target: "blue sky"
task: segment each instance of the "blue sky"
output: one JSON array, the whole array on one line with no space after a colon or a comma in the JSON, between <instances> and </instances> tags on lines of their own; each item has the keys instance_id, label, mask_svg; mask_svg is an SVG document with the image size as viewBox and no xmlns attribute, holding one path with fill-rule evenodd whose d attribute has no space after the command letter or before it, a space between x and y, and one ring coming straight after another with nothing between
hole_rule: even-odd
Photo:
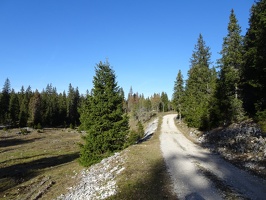
<instances>
[{"instance_id":1,"label":"blue sky","mask_svg":"<svg viewBox=\"0 0 266 200\"><path fill-rule=\"evenodd\" d=\"M12 88L19 92L22 85L26 88L30 85L33 90L37 89L40 91L50 83L57 88L57 92L67 91L70 83L82 93L92 89L92 80L95 73L96 64L107 59L113 68L117 77L118 85L122 87L127 95L131 86L134 92L142 93L147 97L155 93L167 92L169 98L172 97L174 82L180 68L185 80L190 66L189 60L200 33L202 34L207 46L211 47L213 66L221 55L217 54L221 49L223 38L227 33L227 26L229 21L230 9L234 10L244 36L248 27L249 11L254 1L250 0L172 0L165 1L161 0L53 0L0 0L0 88L4 85L6 78L10 79Z\"/></svg>"}]
</instances>

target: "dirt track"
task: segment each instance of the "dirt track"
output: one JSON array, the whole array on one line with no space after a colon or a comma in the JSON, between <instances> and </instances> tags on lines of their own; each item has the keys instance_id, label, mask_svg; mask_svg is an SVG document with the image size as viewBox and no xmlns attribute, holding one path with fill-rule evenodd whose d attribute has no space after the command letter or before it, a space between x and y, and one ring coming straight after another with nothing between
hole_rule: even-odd
<instances>
[{"instance_id":1,"label":"dirt track","mask_svg":"<svg viewBox=\"0 0 266 200\"><path fill-rule=\"evenodd\" d=\"M215 155L188 140L176 127L174 123L174 118L177 116L172 114L164 117L161 129L160 142L161 140L161 149L170 174L171 175L175 193L177 194L178 199L237 199L266 199L266 181L239 169L224 160L217 155Z\"/></svg>"}]
</instances>

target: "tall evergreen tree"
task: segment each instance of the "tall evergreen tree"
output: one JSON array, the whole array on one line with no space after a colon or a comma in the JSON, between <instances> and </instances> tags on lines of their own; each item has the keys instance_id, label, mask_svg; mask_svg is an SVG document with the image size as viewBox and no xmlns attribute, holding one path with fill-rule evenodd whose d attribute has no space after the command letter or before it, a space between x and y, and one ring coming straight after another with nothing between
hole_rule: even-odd
<instances>
[{"instance_id":1,"label":"tall evergreen tree","mask_svg":"<svg viewBox=\"0 0 266 200\"><path fill-rule=\"evenodd\" d=\"M164 112L167 112L168 110L169 101L167 93L163 92L161 94L161 109L160 110Z\"/></svg>"},{"instance_id":2,"label":"tall evergreen tree","mask_svg":"<svg viewBox=\"0 0 266 200\"><path fill-rule=\"evenodd\" d=\"M62 92L64 93L60 93L58 98L59 106L59 124L64 125L66 125L67 119L67 99L65 91Z\"/></svg>"},{"instance_id":3,"label":"tall evergreen tree","mask_svg":"<svg viewBox=\"0 0 266 200\"><path fill-rule=\"evenodd\" d=\"M128 94L127 103L128 110L127 108L127 111L131 112L129 111L133 110L134 106L134 98L133 94L134 96L132 87L131 85L130 90Z\"/></svg>"},{"instance_id":4,"label":"tall evergreen tree","mask_svg":"<svg viewBox=\"0 0 266 200\"><path fill-rule=\"evenodd\" d=\"M172 99L174 107L174 109L178 112L179 120L181 120L182 116L183 105L184 95L184 82L183 77L181 71L182 70L179 70L174 84L174 91Z\"/></svg>"},{"instance_id":5,"label":"tall evergreen tree","mask_svg":"<svg viewBox=\"0 0 266 200\"><path fill-rule=\"evenodd\" d=\"M30 123L34 126L38 126L37 125L42 123L41 108L41 96L37 89L32 97L31 97L29 105L29 119Z\"/></svg>"},{"instance_id":6,"label":"tall evergreen tree","mask_svg":"<svg viewBox=\"0 0 266 200\"><path fill-rule=\"evenodd\" d=\"M57 121L58 117L59 110L57 94L56 88L51 85L53 84L48 84L45 91L43 89L42 96L42 109L43 121L44 125L53 126L58 125Z\"/></svg>"},{"instance_id":7,"label":"tall evergreen tree","mask_svg":"<svg viewBox=\"0 0 266 200\"><path fill-rule=\"evenodd\" d=\"M184 111L185 119L189 126L192 126L198 128L206 128L206 124L207 124L210 117L209 105L212 94L214 92L213 83L214 76L213 71L209 68L211 55L209 47L205 45L202 35L200 34L196 45L195 46L190 63L191 61L191 66L188 72L188 79L186 83L184 102L185 102L184 107Z\"/></svg>"},{"instance_id":8,"label":"tall evergreen tree","mask_svg":"<svg viewBox=\"0 0 266 200\"><path fill-rule=\"evenodd\" d=\"M79 92L78 88L74 89L70 83L69 86L69 87L67 99L67 113L68 123L74 125L72 126L79 125L79 115L78 111L79 103L80 95L79 97Z\"/></svg>"},{"instance_id":9,"label":"tall evergreen tree","mask_svg":"<svg viewBox=\"0 0 266 200\"><path fill-rule=\"evenodd\" d=\"M85 143L81 145L80 158L79 160L82 165L88 166L107 156L112 152L122 149L126 140L126 137L128 133L128 119L126 115L123 115L123 99L120 94L115 75L108 62L104 63L100 62L95 69L96 73L93 79L93 88L91 94L87 96L87 103L80 110L80 116L81 125L87 132L86 136L83 138Z\"/></svg>"},{"instance_id":10,"label":"tall evergreen tree","mask_svg":"<svg viewBox=\"0 0 266 200\"><path fill-rule=\"evenodd\" d=\"M17 125L17 122L19 118L19 100L18 96L13 89L12 89L10 97L9 106L9 118L12 125Z\"/></svg>"},{"instance_id":11,"label":"tall evergreen tree","mask_svg":"<svg viewBox=\"0 0 266 200\"><path fill-rule=\"evenodd\" d=\"M4 84L2 91L0 95L0 124L1 122L5 124L8 123L9 109L9 103L10 99L11 87L10 80L7 78Z\"/></svg>"},{"instance_id":12,"label":"tall evergreen tree","mask_svg":"<svg viewBox=\"0 0 266 200\"><path fill-rule=\"evenodd\" d=\"M260 0L255 3L252 7L249 22L249 27L245 36L244 41L244 52L245 50L244 58L244 62L242 70L243 85L242 86L244 105L246 111L252 116L253 116L258 112L266 110L266 86L265 82L266 78L266 19L266 0Z\"/></svg>"},{"instance_id":13,"label":"tall evergreen tree","mask_svg":"<svg viewBox=\"0 0 266 200\"><path fill-rule=\"evenodd\" d=\"M28 120L27 111L27 106L28 108L25 92L24 88L22 85L19 95L19 120L18 118L19 122L19 127L22 127L27 125L27 118Z\"/></svg>"},{"instance_id":14,"label":"tall evergreen tree","mask_svg":"<svg viewBox=\"0 0 266 200\"><path fill-rule=\"evenodd\" d=\"M227 36L223 40L222 49L220 53L222 57L218 60L219 68L220 66L220 71L217 88L217 97L219 101L220 112L219 114L224 122L228 123L240 121L243 118L244 114L242 103L242 101L239 97L240 73L240 68L242 63L243 57L243 40L240 34L241 33L241 29L239 25L233 10L232 9L229 20L228 29L227 27L228 32Z\"/></svg>"}]
</instances>

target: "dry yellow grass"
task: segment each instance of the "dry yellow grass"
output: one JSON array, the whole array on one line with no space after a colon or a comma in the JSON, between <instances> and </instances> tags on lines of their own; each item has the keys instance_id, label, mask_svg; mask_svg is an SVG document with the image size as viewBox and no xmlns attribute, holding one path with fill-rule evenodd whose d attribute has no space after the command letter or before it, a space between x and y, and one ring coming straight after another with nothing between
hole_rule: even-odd
<instances>
[{"instance_id":1,"label":"dry yellow grass","mask_svg":"<svg viewBox=\"0 0 266 200\"><path fill-rule=\"evenodd\" d=\"M77 144L80 140L80 134L72 130L64 129L45 129L43 133L39 133L35 130L27 135L17 135L18 130L15 129L8 132L0 131L0 151L1 155L0 162L0 199L51 199L56 197L62 193L66 193L66 188L71 187L78 179L77 173L82 169L77 162L79 148Z\"/></svg>"},{"instance_id":2,"label":"dry yellow grass","mask_svg":"<svg viewBox=\"0 0 266 200\"><path fill-rule=\"evenodd\" d=\"M38 133L36 130L27 135L17 135L18 130L13 130L8 132L0 131L0 199L53 199L57 197L61 194L67 193L68 188L75 186L80 179L79 174L83 168L78 164L77 159L79 155L79 148L77 144L81 141L80 134L76 131L68 129L45 129L43 133ZM158 130L151 139L140 144L131 146L121 153L126 157L125 169L117 179L119 191L116 195L109 199L177 199L171 192L171 185L169 176L161 153L159 137L160 130ZM159 116L159 128L161 121L162 117Z\"/></svg>"}]
</instances>

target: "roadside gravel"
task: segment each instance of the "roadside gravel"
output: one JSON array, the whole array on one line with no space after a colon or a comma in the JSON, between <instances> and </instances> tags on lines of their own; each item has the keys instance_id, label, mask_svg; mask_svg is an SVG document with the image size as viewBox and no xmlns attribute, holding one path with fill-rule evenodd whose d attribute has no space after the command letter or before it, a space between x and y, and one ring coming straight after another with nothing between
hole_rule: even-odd
<instances>
[{"instance_id":1,"label":"roadside gravel","mask_svg":"<svg viewBox=\"0 0 266 200\"><path fill-rule=\"evenodd\" d=\"M224 160L217 155L212 153L208 150L197 145L188 140L176 127L174 123L174 118L177 116L172 114L164 116L162 125L160 138L161 144L161 149L173 183L175 192L179 199L265 199L266 195L266 184L265 180L254 176L244 171L237 168Z\"/></svg>"},{"instance_id":2,"label":"roadside gravel","mask_svg":"<svg viewBox=\"0 0 266 200\"><path fill-rule=\"evenodd\" d=\"M124 170L123 163L124 165L124 159L120 153L116 153L116 154L103 160L99 163L94 165L87 169L84 169L81 174L81 180L78 186L68 189L70 190L68 194L63 194L56 199L58 200L77 200L100 199L104 199L113 195L116 193L117 189L115 178L119 174Z\"/></svg>"}]
</instances>

